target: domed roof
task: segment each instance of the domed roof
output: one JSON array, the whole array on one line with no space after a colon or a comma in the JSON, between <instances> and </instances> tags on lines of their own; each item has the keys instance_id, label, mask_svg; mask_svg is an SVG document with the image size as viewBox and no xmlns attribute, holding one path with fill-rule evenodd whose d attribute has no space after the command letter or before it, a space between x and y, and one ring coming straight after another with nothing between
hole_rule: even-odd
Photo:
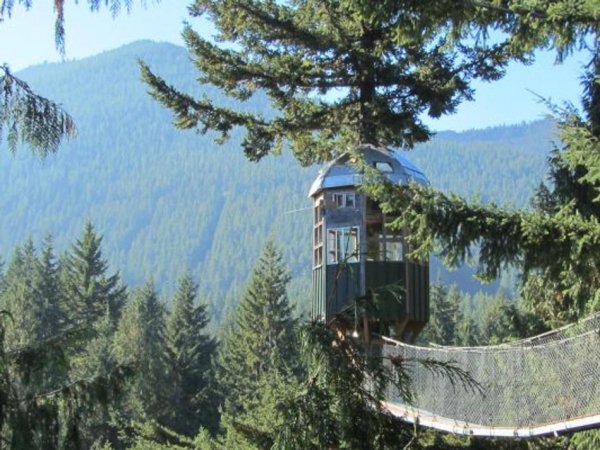
<instances>
[{"instance_id":1,"label":"domed roof","mask_svg":"<svg viewBox=\"0 0 600 450\"><path fill-rule=\"evenodd\" d=\"M377 169L395 184L408 185L410 181L423 185L428 185L429 181L420 169L403 156L400 151L370 146L364 146L359 149L368 164ZM322 190L341 187L356 186L361 184L363 174L347 163L351 154L345 153L320 170L309 191L309 197L313 197Z\"/></svg>"}]
</instances>

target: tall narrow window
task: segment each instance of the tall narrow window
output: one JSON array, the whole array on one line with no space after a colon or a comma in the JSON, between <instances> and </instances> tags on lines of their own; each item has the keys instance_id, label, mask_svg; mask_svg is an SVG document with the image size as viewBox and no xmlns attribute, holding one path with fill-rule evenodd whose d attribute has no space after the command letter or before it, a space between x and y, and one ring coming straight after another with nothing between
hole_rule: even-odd
<instances>
[{"instance_id":1,"label":"tall narrow window","mask_svg":"<svg viewBox=\"0 0 600 450\"><path fill-rule=\"evenodd\" d=\"M315 201L314 212L313 243L313 267L316 268L321 266L323 262L323 216L323 200L324 199L320 198Z\"/></svg>"},{"instance_id":2,"label":"tall narrow window","mask_svg":"<svg viewBox=\"0 0 600 450\"><path fill-rule=\"evenodd\" d=\"M387 235L385 238L386 247L385 245L385 260L390 261L403 261L403 247L401 239L399 237L391 235Z\"/></svg>"},{"instance_id":3,"label":"tall narrow window","mask_svg":"<svg viewBox=\"0 0 600 450\"><path fill-rule=\"evenodd\" d=\"M350 263L355 263L359 261L359 246L358 227L348 227L346 228L339 228L329 229L327 233L327 264Z\"/></svg>"}]
</instances>

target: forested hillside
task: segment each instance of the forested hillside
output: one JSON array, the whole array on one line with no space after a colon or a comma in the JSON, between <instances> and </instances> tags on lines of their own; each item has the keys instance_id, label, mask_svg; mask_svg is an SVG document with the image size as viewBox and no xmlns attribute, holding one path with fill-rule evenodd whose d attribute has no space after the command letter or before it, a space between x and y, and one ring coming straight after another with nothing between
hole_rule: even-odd
<instances>
[{"instance_id":1,"label":"forested hillside","mask_svg":"<svg viewBox=\"0 0 600 450\"><path fill-rule=\"evenodd\" d=\"M37 241L47 232L54 234L57 250L63 250L89 218L104 237L103 248L111 266L122 268L122 277L131 285L152 277L163 292L172 292L176 278L188 267L200 283L200 290L208 299L217 318L229 299L237 298L267 237L276 238L294 275L291 298L303 301L310 262L310 204L305 194L318 168L301 168L290 156L268 157L258 165L247 161L239 151L238 138L221 147L213 143L211 137L178 131L170 125L170 115L146 95L146 87L139 81L138 58L186 91L194 90L196 85L185 49L173 45L143 41L90 58L58 64L46 64L28 69L19 74L37 90L61 103L76 118L79 135L55 155L41 162L23 151L12 157L5 151L1 152L4 187L0 202L0 251L6 260L11 249L31 234ZM459 133L441 132L434 140L413 150L409 157L427 173L433 185L444 190L478 195L485 199L523 206L544 176L546 155L551 148L552 130L550 122L542 122ZM253 109L270 110L261 98L253 100Z\"/></svg>"}]
</instances>

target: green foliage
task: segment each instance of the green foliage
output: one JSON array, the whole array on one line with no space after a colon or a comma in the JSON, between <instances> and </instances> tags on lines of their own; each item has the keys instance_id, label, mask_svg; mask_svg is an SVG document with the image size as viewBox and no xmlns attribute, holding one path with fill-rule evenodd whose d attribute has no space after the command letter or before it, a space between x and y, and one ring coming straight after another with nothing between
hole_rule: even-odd
<instances>
[{"instance_id":1,"label":"green foliage","mask_svg":"<svg viewBox=\"0 0 600 450\"><path fill-rule=\"evenodd\" d=\"M488 345L492 345L532 336L546 332L548 328L544 326L543 321L533 314L525 311L514 301L508 299L501 295L497 295L490 302L479 326L480 330L481 340Z\"/></svg>"},{"instance_id":2,"label":"green foliage","mask_svg":"<svg viewBox=\"0 0 600 450\"><path fill-rule=\"evenodd\" d=\"M294 361L292 347L293 326L294 322L292 318L286 290L290 277L279 252L271 241L266 246L252 273L247 289L237 309L232 323L226 332L218 359L219 377L223 392L232 393L231 398L252 392L254 384L259 380L261 375L274 369L292 367Z\"/></svg>"},{"instance_id":3,"label":"green foliage","mask_svg":"<svg viewBox=\"0 0 600 450\"><path fill-rule=\"evenodd\" d=\"M36 155L43 156L56 152L60 144L65 137L73 137L76 133L76 127L72 117L63 110L58 104L35 93L26 82L14 76L10 71L7 65L1 65L0 70L0 140L5 134L10 151L14 153L20 140L30 146Z\"/></svg>"},{"instance_id":4,"label":"green foliage","mask_svg":"<svg viewBox=\"0 0 600 450\"><path fill-rule=\"evenodd\" d=\"M281 255L272 242L268 242L252 273L247 289L236 310L233 320L224 337L217 361L217 380L220 392L224 400L222 421L226 430L225 445L229 448L244 448L248 447L267 448L282 421L277 403L281 397L295 382L294 374L298 366L293 337L295 324L286 291L290 277Z\"/></svg>"},{"instance_id":5,"label":"green foliage","mask_svg":"<svg viewBox=\"0 0 600 450\"><path fill-rule=\"evenodd\" d=\"M296 158L303 164L326 160L360 143L407 147L430 139L430 132L420 118L424 114L434 117L453 112L460 101L471 98L470 81L476 78L490 80L499 78L510 55L505 43L494 44L484 38L488 26L503 26L491 10L482 15L474 2L457 9L452 1L391 2L331 1L306 1L287 3L264 1L230 0L225 1L197 0L190 8L191 16L207 16L217 28L217 44L202 37L189 26L184 29L184 36L188 49L200 73L199 82L214 85L234 99L244 102L258 92L265 92L278 114L270 117L255 111L250 112L234 107L224 107L209 99L184 93L153 73L147 64L141 64L142 76L156 99L173 112L175 125L183 129L196 129L203 133L213 130L219 133L218 142L223 142L235 127L243 127L247 131L241 144L247 157L256 161L271 153L279 154L287 142Z\"/></svg>"},{"instance_id":6,"label":"green foliage","mask_svg":"<svg viewBox=\"0 0 600 450\"><path fill-rule=\"evenodd\" d=\"M12 319L5 336L7 345L14 347L28 345L41 339L45 332L42 327L43 299L40 292L41 266L32 240L28 240L22 248L16 248L10 261L5 279L2 300L3 307L11 314Z\"/></svg>"},{"instance_id":7,"label":"green foliage","mask_svg":"<svg viewBox=\"0 0 600 450\"><path fill-rule=\"evenodd\" d=\"M89 324L68 325L63 319L64 291L57 274L62 270L54 255L51 237L44 239L41 254L37 252L32 240L15 249L6 274L2 274L3 285L0 301L9 318L3 322L0 345L0 375L4 409L0 413L0 439L9 443L10 448L56 448L71 449L88 448L98 436L116 442L116 436L108 423L109 405L113 404L129 371L128 366L115 364L112 354L112 328L108 319Z\"/></svg>"},{"instance_id":8,"label":"green foliage","mask_svg":"<svg viewBox=\"0 0 600 450\"><path fill-rule=\"evenodd\" d=\"M300 358L306 373L299 388L289 393L281 406L284 424L278 433L274 448L283 449L359 448L364 449L401 448L412 439L410 427L402 425L381 410L381 400L385 398L386 387L392 381L409 396L409 382L402 365L384 366L382 359L369 355L362 344L341 336L338 332L318 324L305 324L300 330Z\"/></svg>"},{"instance_id":9,"label":"green foliage","mask_svg":"<svg viewBox=\"0 0 600 450\"><path fill-rule=\"evenodd\" d=\"M265 159L259 164L248 163L238 150L239 140L235 133L230 143L213 153L209 136L178 132L170 125L167 114L146 95L134 62L138 55L184 90L193 89L195 83L193 69L184 50L168 44L140 42L84 60L38 66L19 74L46 95L56 99L78 118L79 138L64 145L58 155L41 163L25 153L13 158L0 154L0 164L6 168L5 195L0 198L0 208L5 218L0 229L0 247L10 249L27 238L30 233L52 231L58 253L69 247L72 237L79 234L85 217L90 217L104 236L102 253L112 267L119 268L124 282L135 286L152 276L160 290L171 298L178 276L188 268L198 282L214 319L219 322L234 307L242 292L253 264L270 235L284 244L281 249L291 270L290 298L301 313L309 305L310 265L310 210L306 194L317 168L301 169L288 155ZM524 207L543 176L543 163L551 146L553 128L549 121L460 133L441 132L431 141L417 146L408 157L427 173L434 186L446 192L451 191ZM447 283L455 282L471 294L481 288L465 270L449 273L434 259L431 271ZM250 99L248 107L272 115L264 97ZM210 88L201 91L216 101L220 98ZM494 177L487 176L481 167L491 167ZM494 293L496 286L483 288Z\"/></svg>"},{"instance_id":10,"label":"green foliage","mask_svg":"<svg viewBox=\"0 0 600 450\"><path fill-rule=\"evenodd\" d=\"M179 281L178 288L172 301L172 308L167 319L167 339L169 354L170 380L173 392L169 408L171 416L170 427L176 432L194 437L201 425L215 431L218 415L217 406L213 401L212 389L213 369L211 364L216 350L216 341L206 333L206 327L209 321L205 304L195 304L198 296L198 287L187 272Z\"/></svg>"},{"instance_id":11,"label":"green foliage","mask_svg":"<svg viewBox=\"0 0 600 450\"><path fill-rule=\"evenodd\" d=\"M124 365L132 365L135 369L135 376L130 379L126 395L120 407L120 413L127 418L140 421L151 419L157 420L162 423L167 422L170 411L165 409L171 396L172 385L169 381L170 372L167 358L165 312L164 307L160 302L156 291L152 283L148 282L134 293L130 301L125 307L115 335L115 353L117 361Z\"/></svg>"},{"instance_id":12,"label":"green foliage","mask_svg":"<svg viewBox=\"0 0 600 450\"><path fill-rule=\"evenodd\" d=\"M465 314L463 310L464 306L464 301L457 287L453 286L449 288L437 283L431 286L430 293L431 310L429 322L424 330L419 336L419 342L428 343L435 343L440 345L473 346L478 342L479 334L475 323L471 317Z\"/></svg>"},{"instance_id":13,"label":"green foliage","mask_svg":"<svg viewBox=\"0 0 600 450\"><path fill-rule=\"evenodd\" d=\"M61 283L68 306L70 324L84 324L89 327L94 324L108 311L112 322L117 323L124 300L125 288L120 285L119 274L107 275L108 266L102 255L101 246L102 237L97 236L96 232L91 222L87 222L81 237L64 258Z\"/></svg>"},{"instance_id":14,"label":"green foliage","mask_svg":"<svg viewBox=\"0 0 600 450\"><path fill-rule=\"evenodd\" d=\"M439 251L449 265L457 266L470 259L475 248L479 249L477 256L480 276L488 279L497 277L501 269L513 266L523 272L523 293L535 311L542 314L542 318L552 324L573 320L596 308L600 292L598 282L600 264L596 257L600 240L597 201L598 179L595 168L598 162L595 141L599 128L598 100L600 92L597 82L600 66L598 62L597 29L593 24L596 19L598 2L594 1L575 4L567 1L547 2L529 2L511 1L502 6L488 4L489 8L504 9L507 14L516 12L510 39L513 48L529 51L539 47L555 48L560 58L589 38L594 40L594 45L588 48L592 55L584 77L584 103L586 118L579 117L574 108L568 107L563 111L551 106L559 116L560 135L564 148L555 151L551 160L551 188L541 186L533 203L537 210L518 210L464 199L455 195L447 195L428 188L414 187L408 196L405 190L389 185L371 186L370 193L383 202L387 212L401 214L395 225L408 228L417 255L423 256L434 250Z\"/></svg>"}]
</instances>

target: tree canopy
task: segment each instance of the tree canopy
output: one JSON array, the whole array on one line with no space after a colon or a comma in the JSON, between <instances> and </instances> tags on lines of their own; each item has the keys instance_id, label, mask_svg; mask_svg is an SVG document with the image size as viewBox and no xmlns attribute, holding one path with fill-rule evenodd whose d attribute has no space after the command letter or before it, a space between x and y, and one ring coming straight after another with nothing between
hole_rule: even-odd
<instances>
[{"instance_id":1,"label":"tree canopy","mask_svg":"<svg viewBox=\"0 0 600 450\"><path fill-rule=\"evenodd\" d=\"M258 92L267 94L278 113L272 116L238 107L225 107L204 97L196 98L171 86L142 63L142 75L157 100L173 111L176 126L185 129L212 130L218 132L220 140L227 138L234 127L244 127L246 132L242 145L247 156L255 161L270 153L278 153L287 142L302 164L326 160L359 144L369 144L410 147L429 138L431 133L421 118L425 114L434 117L452 113L461 101L471 99L473 94L470 82L474 79L493 80L502 76L506 64L511 57L524 58L527 52L512 52L508 42L488 39L487 32L493 28L505 29L509 24L505 13L494 8L481 8L474 2L467 2L458 9L453 1L364 2L355 0L278 2L247 0L198 0L190 8L192 16L208 16L218 31L215 42L201 36L188 24L183 33L190 53L199 71L199 81L216 86L242 103Z\"/></svg>"}]
</instances>

